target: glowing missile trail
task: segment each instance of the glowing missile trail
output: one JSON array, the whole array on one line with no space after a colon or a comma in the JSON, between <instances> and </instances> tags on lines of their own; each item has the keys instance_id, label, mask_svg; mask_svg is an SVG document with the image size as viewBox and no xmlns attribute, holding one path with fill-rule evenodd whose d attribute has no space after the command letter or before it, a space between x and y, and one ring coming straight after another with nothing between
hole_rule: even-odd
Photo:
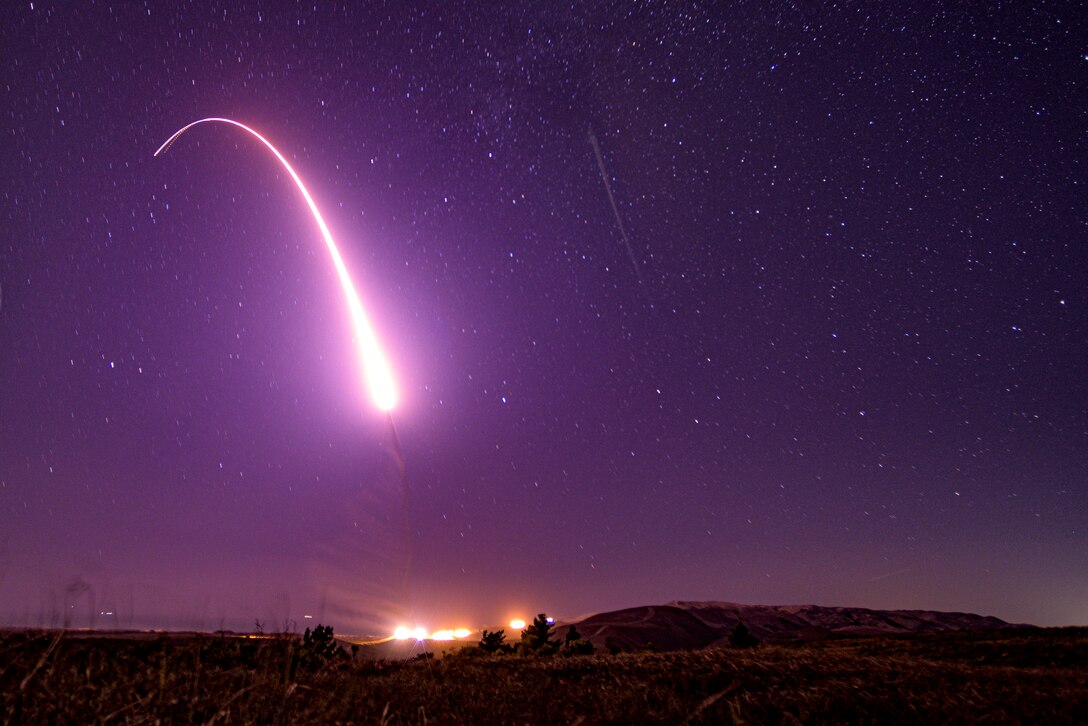
<instances>
[{"instance_id":1,"label":"glowing missile trail","mask_svg":"<svg viewBox=\"0 0 1088 726\"><path fill-rule=\"evenodd\" d=\"M402 487L402 519L407 561L403 585L405 603L410 602L409 590L413 558L413 545L410 525L408 477L398 435L391 412L396 403L397 395L390 368L367 318L358 295L336 244L318 208L301 179L285 158L268 140L246 125L228 118L209 117L195 121L179 129L155 151L156 157L168 150L179 137L192 127L207 122L218 122L233 125L249 133L266 146L288 172L303 196L312 213L332 259L347 301L355 334L355 340L363 366L364 377L371 397L377 407L386 412L393 443L393 456L399 471Z\"/></svg>"},{"instance_id":2,"label":"glowing missile trail","mask_svg":"<svg viewBox=\"0 0 1088 726\"><path fill-rule=\"evenodd\" d=\"M267 147L291 176L310 209L330 254L346 298L352 321L357 349L363 364L363 372L369 393L375 405L382 410L388 412L396 405L397 395L390 367L379 345L338 248L318 208L301 179L283 155L266 139L250 127L231 119L211 117L194 121L175 132L153 155L158 156L170 148L179 137L192 127L206 122L218 122L233 125L249 133ZM399 455L399 441L396 448L403 478L403 461ZM391 415L389 420L392 427Z\"/></svg>"}]
</instances>

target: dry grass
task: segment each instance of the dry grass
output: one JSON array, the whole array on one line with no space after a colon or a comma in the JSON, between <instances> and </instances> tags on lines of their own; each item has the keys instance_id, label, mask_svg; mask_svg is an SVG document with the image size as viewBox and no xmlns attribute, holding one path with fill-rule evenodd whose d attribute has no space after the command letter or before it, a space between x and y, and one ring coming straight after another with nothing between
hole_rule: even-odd
<instances>
[{"instance_id":1,"label":"dry grass","mask_svg":"<svg viewBox=\"0 0 1088 726\"><path fill-rule=\"evenodd\" d=\"M0 719L9 723L132 723L145 721L243 723L549 723L912 722L1088 722L1088 629L1061 629L875 638L740 650L719 649L668 653L640 653L539 659L511 656L486 658L462 657L389 663L365 660L311 663L296 639L258 641L208 636L154 641L58 638L51 634L15 633L0 637Z\"/></svg>"}]
</instances>

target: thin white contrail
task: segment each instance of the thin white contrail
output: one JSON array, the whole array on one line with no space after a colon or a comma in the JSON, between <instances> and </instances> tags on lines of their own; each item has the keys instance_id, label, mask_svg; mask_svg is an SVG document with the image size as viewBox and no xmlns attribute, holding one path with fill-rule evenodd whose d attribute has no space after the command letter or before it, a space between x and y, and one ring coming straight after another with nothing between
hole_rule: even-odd
<instances>
[{"instance_id":1,"label":"thin white contrail","mask_svg":"<svg viewBox=\"0 0 1088 726\"><path fill-rule=\"evenodd\" d=\"M604 186L625 246L635 273L639 283L642 284L641 273L628 236L624 227L613 193L597 139L591 127L588 132L588 138L593 148Z\"/></svg>"},{"instance_id":2,"label":"thin white contrail","mask_svg":"<svg viewBox=\"0 0 1088 726\"><path fill-rule=\"evenodd\" d=\"M884 579L906 573L914 568L914 564L892 572L883 574L870 578L869 582L872 582Z\"/></svg>"},{"instance_id":3,"label":"thin white contrail","mask_svg":"<svg viewBox=\"0 0 1088 726\"><path fill-rule=\"evenodd\" d=\"M194 126L209 122L226 123L242 129L256 138L267 147L288 172L307 203L325 242L335 267L348 304L359 354L364 365L364 379L375 405L382 410L389 411L396 405L397 394L390 367L364 311L358 294L334 239L317 206L301 179L283 155L266 139L253 129L239 122L226 118L211 117L195 121L179 129L156 150L154 156L158 156L168 150L181 135Z\"/></svg>"}]
</instances>

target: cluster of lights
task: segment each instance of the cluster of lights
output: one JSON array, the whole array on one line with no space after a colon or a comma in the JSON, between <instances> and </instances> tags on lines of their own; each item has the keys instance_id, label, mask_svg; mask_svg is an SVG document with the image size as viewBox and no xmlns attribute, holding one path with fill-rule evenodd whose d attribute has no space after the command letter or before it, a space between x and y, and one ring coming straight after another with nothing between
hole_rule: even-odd
<instances>
[{"instance_id":1,"label":"cluster of lights","mask_svg":"<svg viewBox=\"0 0 1088 726\"><path fill-rule=\"evenodd\" d=\"M407 640L414 639L418 641L430 640L447 641L466 638L473 632L466 628L440 630L431 632L421 627L411 628L404 626L399 626L394 631L393 638L397 640Z\"/></svg>"},{"instance_id":2,"label":"cluster of lights","mask_svg":"<svg viewBox=\"0 0 1088 726\"><path fill-rule=\"evenodd\" d=\"M466 638L474 632L466 628L437 630L438 631L429 631L422 627L410 628L406 626L399 626L394 630L393 639L398 640L413 640L422 641L426 640L447 641ZM527 624L525 620L520 618L514 618L509 623L509 627L516 631L524 630ZM546 621L550 624L554 623L554 618L548 617Z\"/></svg>"}]
</instances>

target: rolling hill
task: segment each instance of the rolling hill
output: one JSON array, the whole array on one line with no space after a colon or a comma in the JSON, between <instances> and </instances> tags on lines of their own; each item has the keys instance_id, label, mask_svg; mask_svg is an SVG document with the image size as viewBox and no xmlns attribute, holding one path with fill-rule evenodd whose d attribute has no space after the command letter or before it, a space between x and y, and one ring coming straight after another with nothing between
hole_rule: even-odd
<instances>
[{"instance_id":1,"label":"rolling hill","mask_svg":"<svg viewBox=\"0 0 1088 726\"><path fill-rule=\"evenodd\" d=\"M988 630L1011 627L1009 623L995 617L965 613L916 610L875 610L864 608L799 605L780 606L750 605L722 602L674 601L664 605L643 606L596 614L573 623L565 623L556 630L562 639L571 625L597 648L616 650L633 650L645 648L664 650L692 649L728 643L728 637L741 622L759 639L766 642L810 641L834 638L960 630Z\"/></svg>"}]
</instances>

